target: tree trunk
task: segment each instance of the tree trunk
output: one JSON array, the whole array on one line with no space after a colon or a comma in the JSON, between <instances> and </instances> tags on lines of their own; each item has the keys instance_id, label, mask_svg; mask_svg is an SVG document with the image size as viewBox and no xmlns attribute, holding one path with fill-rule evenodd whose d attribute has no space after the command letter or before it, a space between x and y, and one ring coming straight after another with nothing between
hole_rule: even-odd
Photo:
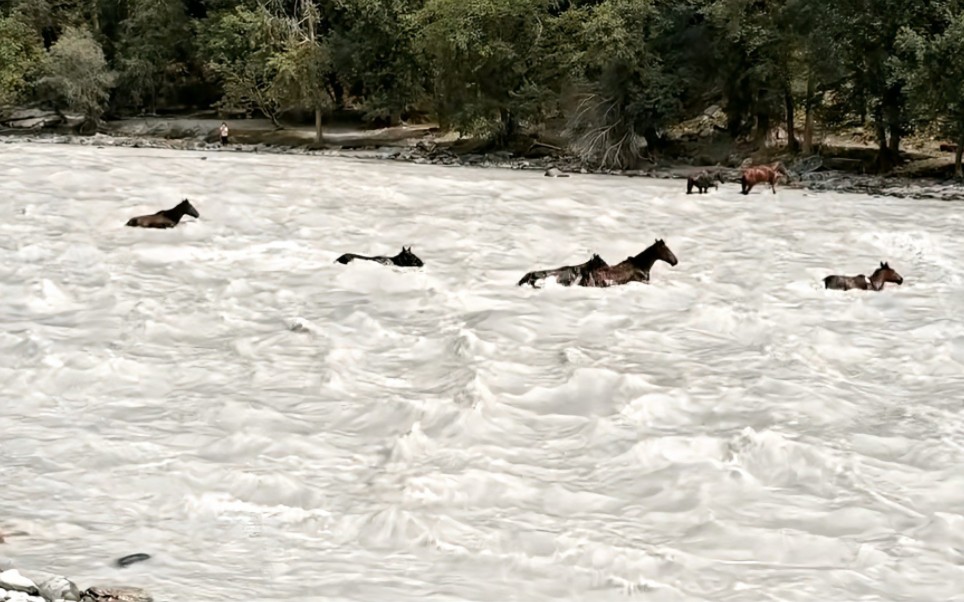
<instances>
[{"instance_id":1,"label":"tree trunk","mask_svg":"<svg viewBox=\"0 0 964 602\"><path fill-rule=\"evenodd\" d=\"M323 141L323 136L322 111L320 107L315 107L315 143L319 144Z\"/></svg>"},{"instance_id":2,"label":"tree trunk","mask_svg":"<svg viewBox=\"0 0 964 602\"><path fill-rule=\"evenodd\" d=\"M796 153L800 151L800 146L795 134L795 123L794 114L795 106L792 94L788 87L785 93L786 118L787 132L787 147L790 152Z\"/></svg>"},{"instance_id":3,"label":"tree trunk","mask_svg":"<svg viewBox=\"0 0 964 602\"><path fill-rule=\"evenodd\" d=\"M499 138L499 142L500 146L506 145L512 140L515 135L516 129L516 122L514 117L508 109L504 108L500 108L500 112L501 130Z\"/></svg>"},{"instance_id":4,"label":"tree trunk","mask_svg":"<svg viewBox=\"0 0 964 602\"><path fill-rule=\"evenodd\" d=\"M759 112L756 117L756 130L754 136L754 144L761 145L765 144L767 135L770 128L770 121L769 114L765 112Z\"/></svg>"},{"instance_id":5,"label":"tree trunk","mask_svg":"<svg viewBox=\"0 0 964 602\"><path fill-rule=\"evenodd\" d=\"M813 133L814 125L813 121L814 97L815 92L814 88L815 84L812 70L809 70L807 80L807 87L805 105L805 122L804 129L803 152L806 154L812 154L813 150Z\"/></svg>"},{"instance_id":6,"label":"tree trunk","mask_svg":"<svg viewBox=\"0 0 964 602\"><path fill-rule=\"evenodd\" d=\"M954 166L955 177L959 180L964 180L964 171L962 171L962 155L964 155L964 133L959 138L955 154L955 168Z\"/></svg>"},{"instance_id":7,"label":"tree trunk","mask_svg":"<svg viewBox=\"0 0 964 602\"><path fill-rule=\"evenodd\" d=\"M877 169L879 173L884 173L889 172L893 165L891 159L889 148L887 142L886 127L882 117L881 110L878 109L874 112L877 113L874 123L878 142L878 154L876 159Z\"/></svg>"}]
</instances>

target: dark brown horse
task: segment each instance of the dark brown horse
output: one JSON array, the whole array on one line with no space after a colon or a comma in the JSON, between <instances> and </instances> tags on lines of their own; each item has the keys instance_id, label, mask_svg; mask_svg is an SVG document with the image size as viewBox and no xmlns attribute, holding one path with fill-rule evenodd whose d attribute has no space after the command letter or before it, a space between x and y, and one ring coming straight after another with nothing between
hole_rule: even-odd
<instances>
[{"instance_id":1,"label":"dark brown horse","mask_svg":"<svg viewBox=\"0 0 964 602\"><path fill-rule=\"evenodd\" d=\"M526 284L530 285L534 288L538 288L537 283L542 280L548 277L555 277L558 283L564 286L569 286L577 282L587 273L592 270L609 265L597 254L593 254L590 260L582 264L529 272L523 276L517 284L519 286Z\"/></svg>"},{"instance_id":2,"label":"dark brown horse","mask_svg":"<svg viewBox=\"0 0 964 602\"><path fill-rule=\"evenodd\" d=\"M346 264L356 259L374 261L386 265L393 265L403 267L420 267L424 265L421 259L416 256L411 250L411 246L407 248L403 246L401 251L396 255L391 257L383 256L365 256L351 253L347 253L342 255L336 259L336 263Z\"/></svg>"},{"instance_id":3,"label":"dark brown horse","mask_svg":"<svg viewBox=\"0 0 964 602\"><path fill-rule=\"evenodd\" d=\"M747 196L754 185L764 182L769 184L775 195L775 184L779 176L784 176L788 182L791 181L791 177L782 162L778 162L768 165L751 165L743 170L741 176L741 193Z\"/></svg>"},{"instance_id":4,"label":"dark brown horse","mask_svg":"<svg viewBox=\"0 0 964 602\"><path fill-rule=\"evenodd\" d=\"M198 212L187 199L183 199L178 205L171 209L159 211L154 214L147 215L131 218L126 224L126 226L134 227L157 228L172 228L176 226L184 215L189 215L195 218L199 218Z\"/></svg>"},{"instance_id":5,"label":"dark brown horse","mask_svg":"<svg viewBox=\"0 0 964 602\"><path fill-rule=\"evenodd\" d=\"M706 193L711 185L718 190L717 182L722 183L724 182L722 175L718 172L711 174L707 171L703 171L698 174L687 178L687 194L691 194L694 187L697 188L700 194Z\"/></svg>"},{"instance_id":6,"label":"dark brown horse","mask_svg":"<svg viewBox=\"0 0 964 602\"><path fill-rule=\"evenodd\" d=\"M579 285L589 287L606 287L625 284L632 282L649 282L651 268L657 260L665 261L671 266L677 265L678 261L676 257L662 239L657 239L655 243L637 255L629 257L622 262L613 266L604 266L591 270L580 279Z\"/></svg>"},{"instance_id":7,"label":"dark brown horse","mask_svg":"<svg viewBox=\"0 0 964 602\"><path fill-rule=\"evenodd\" d=\"M825 289L844 290L854 289L879 291L883 289L885 283L889 282L901 285L903 281L903 277L890 267L887 262L881 262L879 267L875 270L869 279L863 274L855 276L831 275L824 278Z\"/></svg>"}]
</instances>

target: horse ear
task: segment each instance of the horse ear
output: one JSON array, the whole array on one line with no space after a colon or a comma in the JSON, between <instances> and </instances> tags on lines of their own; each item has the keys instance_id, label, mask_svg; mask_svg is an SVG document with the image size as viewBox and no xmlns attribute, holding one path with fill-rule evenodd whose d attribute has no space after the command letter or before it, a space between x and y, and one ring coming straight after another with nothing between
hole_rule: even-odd
<instances>
[{"instance_id":1,"label":"horse ear","mask_svg":"<svg viewBox=\"0 0 964 602\"><path fill-rule=\"evenodd\" d=\"M880 267L883 268L885 267L885 263L884 262L880 262Z\"/></svg>"}]
</instances>

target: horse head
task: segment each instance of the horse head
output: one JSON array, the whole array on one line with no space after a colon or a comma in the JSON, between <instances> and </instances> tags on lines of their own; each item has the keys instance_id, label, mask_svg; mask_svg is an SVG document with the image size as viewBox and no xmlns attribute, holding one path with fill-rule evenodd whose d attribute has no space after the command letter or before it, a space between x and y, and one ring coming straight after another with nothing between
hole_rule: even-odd
<instances>
[{"instance_id":1,"label":"horse head","mask_svg":"<svg viewBox=\"0 0 964 602\"><path fill-rule=\"evenodd\" d=\"M175 210L183 214L189 215L195 218L199 218L199 214L198 212L189 201L188 199L183 199L175 208Z\"/></svg>"},{"instance_id":2,"label":"horse head","mask_svg":"<svg viewBox=\"0 0 964 602\"><path fill-rule=\"evenodd\" d=\"M678 261L674 253L669 248L662 239L656 239L654 244L651 248L655 250L657 259L667 262L670 266L677 266Z\"/></svg>"},{"instance_id":3,"label":"horse head","mask_svg":"<svg viewBox=\"0 0 964 602\"><path fill-rule=\"evenodd\" d=\"M889 266L888 262L881 262L879 267L874 272L871 277L871 282L879 282L881 287L888 282L900 285L902 284L903 280L902 276Z\"/></svg>"},{"instance_id":4,"label":"horse head","mask_svg":"<svg viewBox=\"0 0 964 602\"><path fill-rule=\"evenodd\" d=\"M424 265L421 259L416 256L411 250L411 247L404 247L403 245L401 252L393 258L395 265L407 267L420 267Z\"/></svg>"}]
</instances>

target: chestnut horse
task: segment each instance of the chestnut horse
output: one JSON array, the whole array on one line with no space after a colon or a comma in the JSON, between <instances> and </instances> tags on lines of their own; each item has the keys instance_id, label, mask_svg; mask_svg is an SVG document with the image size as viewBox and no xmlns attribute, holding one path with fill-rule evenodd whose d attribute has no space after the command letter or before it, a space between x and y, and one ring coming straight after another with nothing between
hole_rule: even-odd
<instances>
[{"instance_id":1,"label":"chestnut horse","mask_svg":"<svg viewBox=\"0 0 964 602\"><path fill-rule=\"evenodd\" d=\"M885 283L889 282L901 285L903 281L903 277L890 267L887 262L881 262L879 267L875 270L869 279L863 274L855 276L831 275L824 278L825 289L844 290L854 289L879 291L883 289Z\"/></svg>"},{"instance_id":2,"label":"chestnut horse","mask_svg":"<svg viewBox=\"0 0 964 602\"><path fill-rule=\"evenodd\" d=\"M650 272L652 267L657 260L665 261L671 266L677 265L678 260L662 239L656 239L655 243L637 255L629 257L625 260L613 266L602 266L588 271L579 281L579 286L592 287L606 287L634 282L648 283L650 279Z\"/></svg>"},{"instance_id":3,"label":"chestnut horse","mask_svg":"<svg viewBox=\"0 0 964 602\"><path fill-rule=\"evenodd\" d=\"M551 276L555 278L560 285L569 286L578 281L589 271L609 265L597 254L593 254L591 258L586 262L578 265L564 266L554 269L540 270L530 272L524 275L516 285L521 286L527 283L534 288L538 288L537 284L539 281Z\"/></svg>"},{"instance_id":4,"label":"chestnut horse","mask_svg":"<svg viewBox=\"0 0 964 602\"><path fill-rule=\"evenodd\" d=\"M184 215L189 215L195 218L199 218L198 212L187 199L183 199L178 205L171 209L158 211L154 214L138 216L130 219L125 226L134 227L157 228L172 228L176 226Z\"/></svg>"},{"instance_id":5,"label":"chestnut horse","mask_svg":"<svg viewBox=\"0 0 964 602\"><path fill-rule=\"evenodd\" d=\"M785 176L789 183L791 177L781 161L768 165L752 165L744 169L741 176L741 194L748 195L753 186L762 182L768 183L775 195L775 183L780 175Z\"/></svg>"}]
</instances>

